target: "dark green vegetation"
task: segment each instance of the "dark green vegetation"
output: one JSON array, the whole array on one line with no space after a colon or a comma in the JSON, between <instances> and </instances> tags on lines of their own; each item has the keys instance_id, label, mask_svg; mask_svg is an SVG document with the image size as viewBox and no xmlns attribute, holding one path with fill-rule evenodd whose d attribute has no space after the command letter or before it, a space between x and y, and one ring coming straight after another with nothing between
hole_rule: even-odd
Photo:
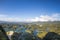
<instances>
[{"instance_id":1,"label":"dark green vegetation","mask_svg":"<svg viewBox=\"0 0 60 40\"><path fill-rule=\"evenodd\" d=\"M60 40L60 21L54 21L55 22L9 23L8 21L7 23L5 22L5 23L0 23L0 25L2 25L3 28L4 28L5 31L6 31L6 33L10 31L14 31L14 34L12 35L11 40L41 40L42 39L42 40ZM49 32L51 32L51 34ZM55 34L55 33L57 33ZM53 33L52 33L53 32ZM1 34L0 35L1 35ZM48 35L48 36L47 35ZM52 36L53 35L53 36ZM47 39L46 38L47 38ZM49 39L48 39L49 38Z\"/></svg>"},{"instance_id":2,"label":"dark green vegetation","mask_svg":"<svg viewBox=\"0 0 60 40\"><path fill-rule=\"evenodd\" d=\"M57 34L53 32L48 32L43 39L44 40L60 40L60 35Z\"/></svg>"},{"instance_id":3,"label":"dark green vegetation","mask_svg":"<svg viewBox=\"0 0 60 40\"><path fill-rule=\"evenodd\" d=\"M14 33L12 36L12 40L60 40L60 35L59 35L56 33L52 32L48 32L45 36L46 37L42 37L44 38L42 39L37 36L33 36L35 35L25 32L23 33Z\"/></svg>"},{"instance_id":4,"label":"dark green vegetation","mask_svg":"<svg viewBox=\"0 0 60 40\"><path fill-rule=\"evenodd\" d=\"M5 31L4 30L0 24L0 40L9 40L8 36L7 36Z\"/></svg>"},{"instance_id":5,"label":"dark green vegetation","mask_svg":"<svg viewBox=\"0 0 60 40\"><path fill-rule=\"evenodd\" d=\"M43 40L37 36L34 36L33 34L25 32L23 33L17 33L15 32L12 36L12 38L11 36L12 40Z\"/></svg>"}]
</instances>

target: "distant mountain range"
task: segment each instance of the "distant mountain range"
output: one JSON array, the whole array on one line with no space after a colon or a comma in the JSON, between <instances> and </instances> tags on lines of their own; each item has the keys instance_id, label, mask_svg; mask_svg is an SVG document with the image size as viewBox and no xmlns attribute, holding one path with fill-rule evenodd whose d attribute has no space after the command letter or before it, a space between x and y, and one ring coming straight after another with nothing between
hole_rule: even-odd
<instances>
[{"instance_id":1,"label":"distant mountain range","mask_svg":"<svg viewBox=\"0 0 60 40\"><path fill-rule=\"evenodd\" d=\"M40 22L42 21L32 22L12 22L4 21L0 21L0 23L47 23L45 22L50 23L60 23L60 21L48 21Z\"/></svg>"}]
</instances>

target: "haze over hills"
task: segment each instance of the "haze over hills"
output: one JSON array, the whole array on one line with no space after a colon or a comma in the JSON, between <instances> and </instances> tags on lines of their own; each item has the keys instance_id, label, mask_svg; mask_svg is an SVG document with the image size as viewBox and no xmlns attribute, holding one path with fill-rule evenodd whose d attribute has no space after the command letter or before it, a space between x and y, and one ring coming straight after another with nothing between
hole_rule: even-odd
<instances>
[{"instance_id":1,"label":"haze over hills","mask_svg":"<svg viewBox=\"0 0 60 40\"><path fill-rule=\"evenodd\" d=\"M22 23L20 24L24 23L22 24L27 23L36 23L34 24L42 23L40 24L45 23L60 23L60 21L42 21L30 22L14 22L4 21L0 21L0 23L10 23L15 24L13 23L17 24Z\"/></svg>"},{"instance_id":2,"label":"haze over hills","mask_svg":"<svg viewBox=\"0 0 60 40\"><path fill-rule=\"evenodd\" d=\"M39 16L35 15L38 17L34 17L28 18L30 17L26 18L18 17L16 15L16 18L13 14L14 17L9 17L9 15L6 15L0 14L0 21L4 21L11 22L36 22L41 21L39 22L51 21L60 21L60 13L54 13L56 14L47 15L49 14L43 15L43 14Z\"/></svg>"}]
</instances>

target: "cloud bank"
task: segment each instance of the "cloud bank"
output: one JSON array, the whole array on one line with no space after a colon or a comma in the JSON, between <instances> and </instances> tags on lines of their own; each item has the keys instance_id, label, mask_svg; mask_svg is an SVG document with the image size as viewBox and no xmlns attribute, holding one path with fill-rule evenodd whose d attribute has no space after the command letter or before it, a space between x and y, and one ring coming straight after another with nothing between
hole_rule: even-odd
<instances>
[{"instance_id":1,"label":"cloud bank","mask_svg":"<svg viewBox=\"0 0 60 40\"><path fill-rule=\"evenodd\" d=\"M31 22L44 21L60 21L60 14L56 13L57 14L47 15L40 15L39 17L31 18L23 19L23 20L19 17L8 17L8 15L4 15L0 14L0 21L4 21L15 22L22 22L20 21L27 22Z\"/></svg>"},{"instance_id":2,"label":"cloud bank","mask_svg":"<svg viewBox=\"0 0 60 40\"><path fill-rule=\"evenodd\" d=\"M51 14L53 15L48 16L50 15L40 15L40 17L30 18L32 19L26 19L26 21L32 21L30 22L39 21L60 21L60 14Z\"/></svg>"},{"instance_id":3,"label":"cloud bank","mask_svg":"<svg viewBox=\"0 0 60 40\"><path fill-rule=\"evenodd\" d=\"M0 21L4 21L13 22L18 22L22 20L18 17L9 17L9 15L6 15L0 14Z\"/></svg>"}]
</instances>

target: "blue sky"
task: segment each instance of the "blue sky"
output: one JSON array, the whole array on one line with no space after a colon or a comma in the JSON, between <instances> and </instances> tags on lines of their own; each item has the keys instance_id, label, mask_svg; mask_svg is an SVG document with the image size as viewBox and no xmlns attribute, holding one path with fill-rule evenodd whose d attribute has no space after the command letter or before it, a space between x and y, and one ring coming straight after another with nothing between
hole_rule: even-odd
<instances>
[{"instance_id":1,"label":"blue sky","mask_svg":"<svg viewBox=\"0 0 60 40\"><path fill-rule=\"evenodd\" d=\"M10 19L14 21L16 20L19 21L20 20L20 21L25 21L27 18L28 20L34 19L35 20L35 18L38 18L39 20L41 20L41 14L42 16L46 17L46 16L49 16L49 17L53 15L59 15L60 16L60 0L3 0L4 1L0 0L0 18L1 20L4 20L3 15L5 17L6 20L10 20ZM59 18L60 18L60 17L58 17L58 20L60 20ZM15 20L12 19L15 18ZM56 18L55 19L56 20ZM2 19L3 18L3 19ZM16 18L17 18L17 19ZM18 19L18 20L17 20ZM45 19L44 20L45 20Z\"/></svg>"}]
</instances>

